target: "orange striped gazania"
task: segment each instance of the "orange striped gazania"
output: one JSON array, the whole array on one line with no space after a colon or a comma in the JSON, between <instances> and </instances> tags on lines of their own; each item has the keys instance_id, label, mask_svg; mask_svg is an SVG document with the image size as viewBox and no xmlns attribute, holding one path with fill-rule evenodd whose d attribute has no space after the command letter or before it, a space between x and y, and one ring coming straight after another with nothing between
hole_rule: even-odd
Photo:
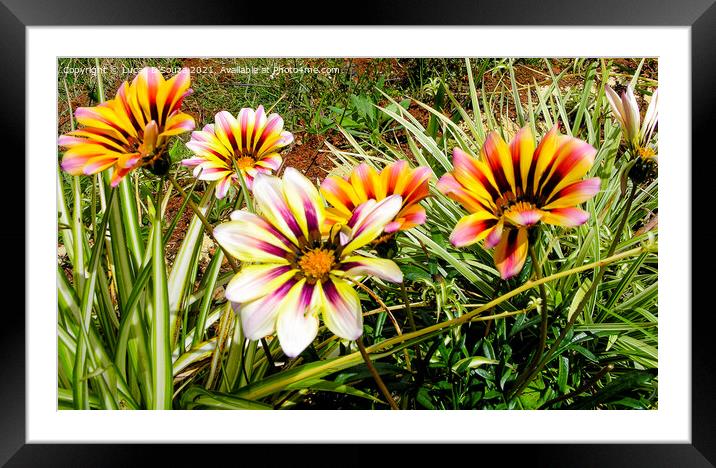
<instances>
[{"instance_id":1,"label":"orange striped gazania","mask_svg":"<svg viewBox=\"0 0 716 468\"><path fill-rule=\"evenodd\" d=\"M196 156L182 161L183 165L194 168L194 175L201 180L217 181L216 196L220 199L226 195L231 184L237 182L239 172L246 182L247 188L251 189L255 178L258 173L270 174L279 169L282 161L279 151L294 141L291 132L283 131L283 119L276 113L267 116L262 105L255 110L248 108L241 109L237 118L223 110L215 115L215 124L206 125L202 130L193 132L187 147L194 152Z\"/></svg>"},{"instance_id":2,"label":"orange striped gazania","mask_svg":"<svg viewBox=\"0 0 716 468\"><path fill-rule=\"evenodd\" d=\"M393 220L385 226L384 232L389 234L401 230L406 230L424 223L426 219L426 212L419 202L429 196L428 182L433 173L430 168L421 166L414 169L410 168L407 161L401 160L387 166L379 173L373 168L364 163L354 168L349 177L328 176L321 185L321 191L327 202L333 206L326 209L326 223L328 227L334 224L345 224L351 217L356 207L372 199L379 201L391 195L400 195L402 199L402 207Z\"/></svg>"},{"instance_id":3,"label":"orange striped gazania","mask_svg":"<svg viewBox=\"0 0 716 468\"><path fill-rule=\"evenodd\" d=\"M115 188L127 173L138 167L145 167L160 175L167 172L169 165L167 146L170 137L192 130L195 125L193 118L180 110L184 98L191 93L189 68L185 68L167 81L156 68L148 67L141 70L131 83L125 81L117 92L115 98L93 107L79 107L74 114L81 128L61 136L58 142L59 146L67 148L61 163L62 169L73 175L91 175L113 167L111 185Z\"/></svg>"},{"instance_id":4,"label":"orange striped gazania","mask_svg":"<svg viewBox=\"0 0 716 468\"><path fill-rule=\"evenodd\" d=\"M450 236L451 243L459 248L483 240L486 248L494 248L494 262L502 278L507 279L519 273L524 265L528 249L528 229L540 222L567 227L577 226L587 221L589 213L577 207L599 192L600 181L598 177L582 179L592 167L596 150L584 141L560 134L556 125L543 137L536 149L530 127L521 128L509 145L495 132L489 134L477 159L456 147L453 153L454 170L444 175L437 184L440 191L460 203L470 214L460 219Z\"/></svg>"}]
</instances>

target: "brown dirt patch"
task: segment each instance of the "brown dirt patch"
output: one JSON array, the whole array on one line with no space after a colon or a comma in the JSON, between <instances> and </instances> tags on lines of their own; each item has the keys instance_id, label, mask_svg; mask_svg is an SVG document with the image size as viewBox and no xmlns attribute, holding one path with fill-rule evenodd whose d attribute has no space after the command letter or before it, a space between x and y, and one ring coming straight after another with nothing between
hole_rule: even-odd
<instances>
[{"instance_id":1,"label":"brown dirt patch","mask_svg":"<svg viewBox=\"0 0 716 468\"><path fill-rule=\"evenodd\" d=\"M311 180L321 182L329 171L335 167L325 150L327 149L324 144L327 140L333 144L330 138L337 138L334 136L316 135L305 133L299 133L295 135L295 143L288 153L284 153L284 160L283 167L294 167L299 170Z\"/></svg>"},{"instance_id":2,"label":"brown dirt patch","mask_svg":"<svg viewBox=\"0 0 716 468\"><path fill-rule=\"evenodd\" d=\"M412 100L408 108L408 113L416 119L425 129L427 126L431 115L429 111L415 103Z\"/></svg>"}]
</instances>

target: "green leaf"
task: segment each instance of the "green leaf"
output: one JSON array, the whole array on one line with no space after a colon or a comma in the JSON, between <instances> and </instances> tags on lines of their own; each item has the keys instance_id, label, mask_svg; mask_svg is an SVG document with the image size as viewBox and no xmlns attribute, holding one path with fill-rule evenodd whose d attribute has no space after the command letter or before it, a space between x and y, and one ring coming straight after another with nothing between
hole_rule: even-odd
<instances>
[{"instance_id":1,"label":"green leaf","mask_svg":"<svg viewBox=\"0 0 716 468\"><path fill-rule=\"evenodd\" d=\"M348 385L321 379L309 379L288 385L285 390L296 390L307 389L317 391L326 391L345 394L367 399L380 403L386 403L381 400L367 393L352 387Z\"/></svg>"},{"instance_id":2,"label":"green leaf","mask_svg":"<svg viewBox=\"0 0 716 468\"><path fill-rule=\"evenodd\" d=\"M557 383L561 393L567 393L567 382L569 374L569 358L566 356L560 356L559 361L559 367Z\"/></svg>"},{"instance_id":3,"label":"green leaf","mask_svg":"<svg viewBox=\"0 0 716 468\"><path fill-rule=\"evenodd\" d=\"M219 392L209 391L197 386L192 386L185 390L181 397L180 406L185 409L230 410L260 410L273 409L270 405L231 395Z\"/></svg>"},{"instance_id":4,"label":"green leaf","mask_svg":"<svg viewBox=\"0 0 716 468\"><path fill-rule=\"evenodd\" d=\"M500 361L481 356L473 356L471 357L465 358L458 361L452 366L452 370L459 373L467 369L474 369L480 366L487 364L499 364Z\"/></svg>"},{"instance_id":5,"label":"green leaf","mask_svg":"<svg viewBox=\"0 0 716 468\"><path fill-rule=\"evenodd\" d=\"M165 264L160 214L158 210L153 219L152 246L152 274L153 296L153 315L151 325L151 348L150 346L152 369L152 409L171 409L173 389L172 378L172 367L170 333L169 300Z\"/></svg>"},{"instance_id":6,"label":"green leaf","mask_svg":"<svg viewBox=\"0 0 716 468\"><path fill-rule=\"evenodd\" d=\"M179 316L189 295L195 272L196 259L200 252L202 237L204 230L203 224L198 216L194 215L178 251L168 278L167 287L169 314L170 343L175 344L179 337ZM205 192L199 204L199 210L203 215L207 214L213 198L213 184Z\"/></svg>"}]
</instances>

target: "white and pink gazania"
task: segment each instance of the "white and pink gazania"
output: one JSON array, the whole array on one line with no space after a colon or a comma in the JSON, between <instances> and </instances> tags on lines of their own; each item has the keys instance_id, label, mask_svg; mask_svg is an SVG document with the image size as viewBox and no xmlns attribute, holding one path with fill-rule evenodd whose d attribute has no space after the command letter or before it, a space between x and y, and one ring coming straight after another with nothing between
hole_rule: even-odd
<instances>
[{"instance_id":1,"label":"white and pink gazania","mask_svg":"<svg viewBox=\"0 0 716 468\"><path fill-rule=\"evenodd\" d=\"M258 173L253 181L253 194L258 213L254 214L247 211L233 211L230 221L217 226L214 231L217 241L233 256L243 262L242 268L228 284L225 293L228 300L236 304L244 332L249 339L256 340L276 332L283 351L289 357L296 357L313 341L318 332L320 315L329 331L342 338L354 341L362 335L363 320L360 300L349 278L375 276L391 282L402 282L402 272L392 260L362 256L355 251L375 240L401 209L402 199L396 194L378 202L370 200L357 207L346 224L335 228L326 236L320 233L325 219L325 207L316 187L298 171L288 167L282 178Z\"/></svg>"},{"instance_id":2,"label":"white and pink gazania","mask_svg":"<svg viewBox=\"0 0 716 468\"><path fill-rule=\"evenodd\" d=\"M250 190L258 173L270 174L280 168L282 161L279 151L294 141L291 132L283 131L283 119L276 113L266 115L263 106L259 106L255 111L250 108L242 108L237 117L226 111L222 111L216 114L214 124L207 125L200 131L194 131L187 146L196 156L181 161L183 165L194 168L194 176L201 180L210 181L217 181L216 196L220 199L226 196L230 185L238 183L239 173Z\"/></svg>"}]
</instances>

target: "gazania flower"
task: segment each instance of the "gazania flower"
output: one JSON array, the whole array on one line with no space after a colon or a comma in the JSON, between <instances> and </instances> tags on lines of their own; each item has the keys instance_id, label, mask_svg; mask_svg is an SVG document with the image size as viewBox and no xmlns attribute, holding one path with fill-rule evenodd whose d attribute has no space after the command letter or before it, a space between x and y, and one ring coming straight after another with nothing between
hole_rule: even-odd
<instances>
[{"instance_id":1,"label":"gazania flower","mask_svg":"<svg viewBox=\"0 0 716 468\"><path fill-rule=\"evenodd\" d=\"M183 99L191 93L189 69L185 68L169 80L165 80L158 69L149 67L141 70L131 84L125 81L117 92L115 98L93 107L77 108L75 116L81 128L61 136L58 143L66 150L60 166L71 175L91 175L112 167L113 171L111 185L116 186L127 173L138 167L144 167L160 175L165 174L169 167L169 157L166 151L169 137L193 130L195 124L192 117L180 111Z\"/></svg>"},{"instance_id":2,"label":"gazania flower","mask_svg":"<svg viewBox=\"0 0 716 468\"><path fill-rule=\"evenodd\" d=\"M328 203L333 206L326 211L327 224L331 225L336 223L343 224L351 218L355 208L371 199L379 201L391 195L400 195L402 199L402 208L385 228L385 233L392 233L401 230L406 230L424 223L426 219L426 212L419 202L429 196L428 181L432 174L431 168L419 166L412 170L406 161L399 161L387 166L379 173L371 167L364 163L354 168L349 177L328 176L321 185L321 191Z\"/></svg>"},{"instance_id":3,"label":"gazania flower","mask_svg":"<svg viewBox=\"0 0 716 468\"><path fill-rule=\"evenodd\" d=\"M502 278L507 279L520 272L526 259L528 247L528 229L540 222L569 227L580 225L588 219L589 213L576 206L597 194L600 187L600 178L582 179L592 167L596 150L584 141L559 134L556 125L545 136L536 148L529 127L521 128L509 145L495 132L489 133L478 160L456 147L453 153L454 170L444 175L437 184L440 191L463 205L471 213L459 220L450 237L451 243L458 247L467 246L484 239L486 248L495 248L494 255L495 264Z\"/></svg>"},{"instance_id":4,"label":"gazania flower","mask_svg":"<svg viewBox=\"0 0 716 468\"><path fill-rule=\"evenodd\" d=\"M224 110L215 115L215 124L206 125L202 131L195 131L187 145L197 156L181 161L184 166L194 167L194 175L202 180L217 181L216 198L224 198L230 185L238 180L237 170L242 176L250 190L257 173L270 174L281 166L282 159L278 152L293 141L293 134L283 130L283 119L276 113L266 116L263 106L259 106L255 111L250 108L242 108L237 118Z\"/></svg>"},{"instance_id":5,"label":"gazania flower","mask_svg":"<svg viewBox=\"0 0 716 468\"><path fill-rule=\"evenodd\" d=\"M232 212L231 221L217 226L214 231L217 241L232 255L245 264L227 285L226 298L237 304L244 332L249 339L256 340L276 332L280 343L286 356L295 357L311 343L317 334L320 314L328 329L341 338L355 340L362 334L362 317L360 301L348 278L371 275L393 282L402 282L402 272L392 260L364 257L355 251L373 241L401 208L401 196L391 196L379 202L371 200L358 207L347 224L334 230L327 237L320 235L325 216L325 209L318 191L310 181L296 170L288 167L282 179L260 173L255 176L253 193L259 214L242 211Z\"/></svg>"},{"instance_id":6,"label":"gazania flower","mask_svg":"<svg viewBox=\"0 0 716 468\"><path fill-rule=\"evenodd\" d=\"M629 147L635 154L646 160L657 157L655 148L650 146L654 130L658 121L658 88L653 93L643 121L641 122L640 112L631 84L620 97L610 86L605 85L606 96L612 109L613 113L619 122Z\"/></svg>"}]
</instances>

